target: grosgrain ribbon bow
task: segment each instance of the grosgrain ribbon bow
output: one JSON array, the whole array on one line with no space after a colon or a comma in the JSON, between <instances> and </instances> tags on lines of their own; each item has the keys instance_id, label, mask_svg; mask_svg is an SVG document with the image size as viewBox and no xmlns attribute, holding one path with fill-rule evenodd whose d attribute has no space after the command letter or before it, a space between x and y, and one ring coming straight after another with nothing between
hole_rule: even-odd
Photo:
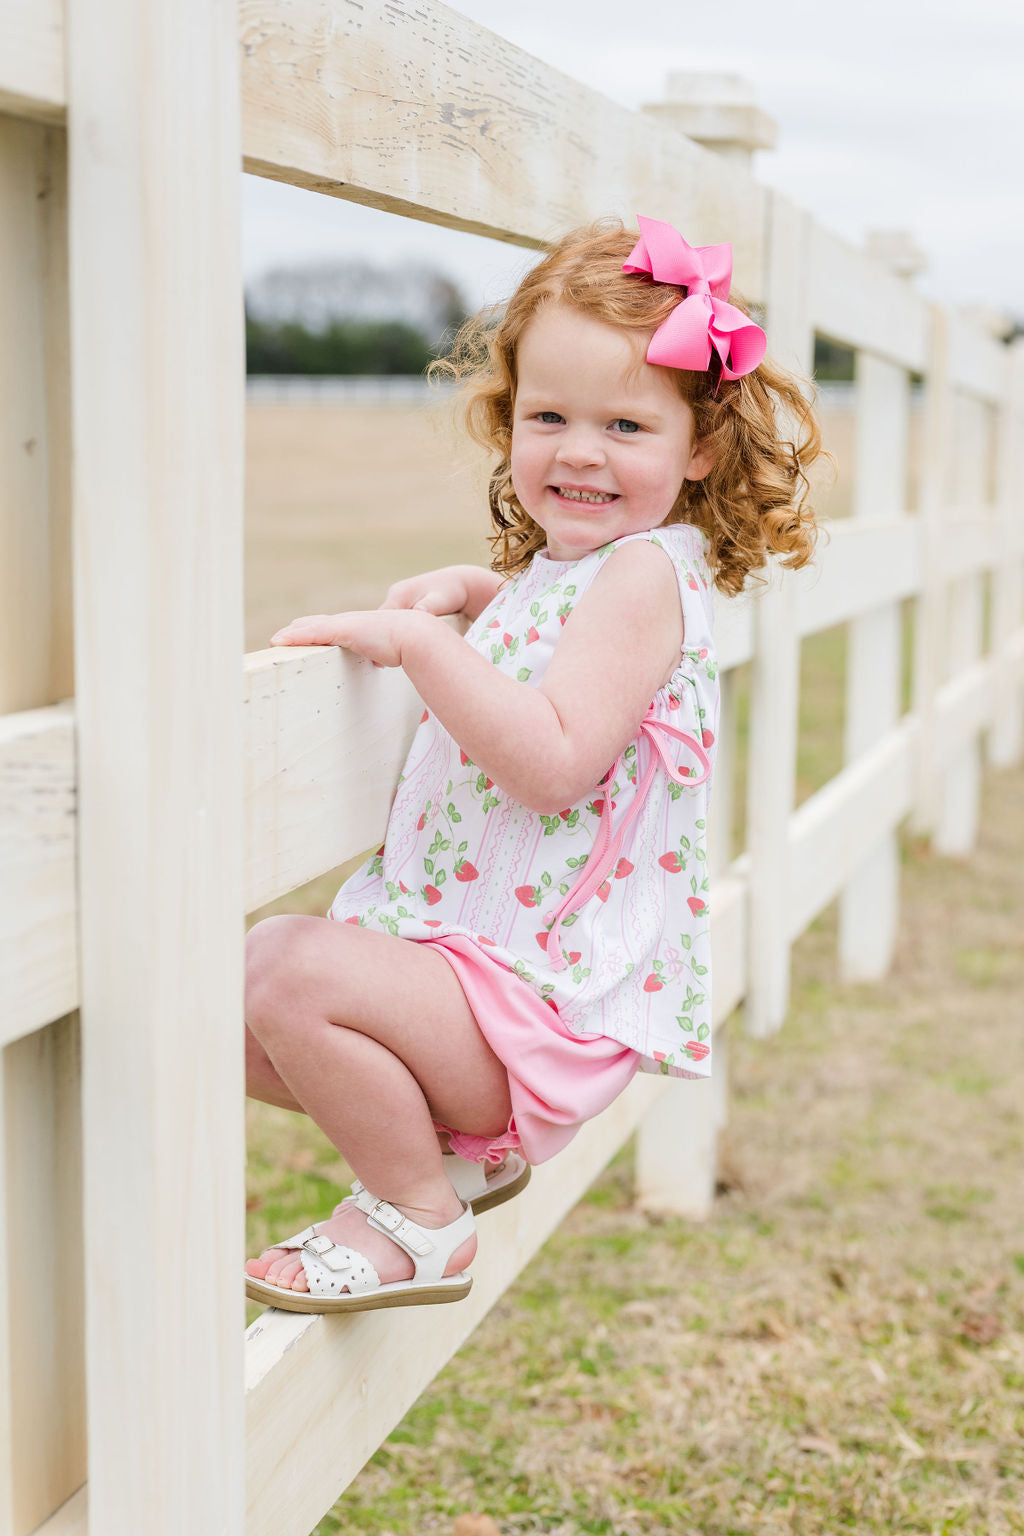
<instances>
[{"instance_id":1,"label":"grosgrain ribbon bow","mask_svg":"<svg viewBox=\"0 0 1024 1536\"><path fill-rule=\"evenodd\" d=\"M648 274L656 281L687 288L686 295L654 333L645 355L649 363L696 371L707 371L714 350L721 360L723 380L735 380L759 366L766 349L766 333L727 300L732 274L732 244L693 248L668 222L638 217L641 236L622 268L628 274Z\"/></svg>"}]
</instances>

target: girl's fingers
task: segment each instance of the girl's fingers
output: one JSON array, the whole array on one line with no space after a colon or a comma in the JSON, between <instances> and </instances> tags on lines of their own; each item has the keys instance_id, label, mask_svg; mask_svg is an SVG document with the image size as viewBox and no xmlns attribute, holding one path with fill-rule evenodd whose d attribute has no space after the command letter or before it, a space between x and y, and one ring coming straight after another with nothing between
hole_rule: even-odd
<instances>
[{"instance_id":1,"label":"girl's fingers","mask_svg":"<svg viewBox=\"0 0 1024 1536\"><path fill-rule=\"evenodd\" d=\"M333 626L331 618L325 615L311 615L300 617L284 626L271 636L269 644L332 644L337 643L333 636Z\"/></svg>"}]
</instances>

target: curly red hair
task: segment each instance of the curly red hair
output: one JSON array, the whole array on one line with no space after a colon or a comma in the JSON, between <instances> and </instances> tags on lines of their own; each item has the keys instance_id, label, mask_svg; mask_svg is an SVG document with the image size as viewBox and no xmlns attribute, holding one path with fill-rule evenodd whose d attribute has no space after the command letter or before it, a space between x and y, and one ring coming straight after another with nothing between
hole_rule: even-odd
<instances>
[{"instance_id":1,"label":"curly red hair","mask_svg":"<svg viewBox=\"0 0 1024 1536\"><path fill-rule=\"evenodd\" d=\"M666 523L691 522L709 536L708 561L715 585L730 596L742 591L748 573L764 566L769 552L785 555L782 565L795 570L811 562L820 527L809 504L806 469L822 451L818 421L798 378L767 358L754 370L735 381L723 380L717 354L706 372L670 369L694 416L694 436L711 449L712 467L703 480L684 480ZM526 328L542 305L557 301L636 335L641 360L650 337L680 300L680 287L623 272L622 266L639 237L616 219L602 219L566 234L524 278L497 320L487 311L470 318L458 332L449 355L430 365L431 376L449 376L467 384L462 404L470 436L498 457L488 482L495 572L517 574L545 544L545 533L519 504L511 481L510 460L518 344ZM741 297L730 293L730 302L747 312Z\"/></svg>"}]
</instances>

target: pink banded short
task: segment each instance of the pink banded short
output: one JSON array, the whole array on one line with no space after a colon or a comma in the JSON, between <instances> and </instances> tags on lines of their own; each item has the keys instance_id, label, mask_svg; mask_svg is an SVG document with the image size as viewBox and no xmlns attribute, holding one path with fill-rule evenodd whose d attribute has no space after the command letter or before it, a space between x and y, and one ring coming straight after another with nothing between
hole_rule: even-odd
<instances>
[{"instance_id":1,"label":"pink banded short","mask_svg":"<svg viewBox=\"0 0 1024 1536\"><path fill-rule=\"evenodd\" d=\"M584 1123L614 1102L639 1068L639 1053L604 1035L570 1033L555 1011L524 980L465 935L449 935L423 941L442 954L454 970L486 1041L508 1071L512 1112L507 1131L495 1138L467 1134L435 1122L435 1129L449 1132L452 1149L468 1160L499 1162L507 1149L520 1148L530 1164L541 1164L565 1147Z\"/></svg>"}]
</instances>

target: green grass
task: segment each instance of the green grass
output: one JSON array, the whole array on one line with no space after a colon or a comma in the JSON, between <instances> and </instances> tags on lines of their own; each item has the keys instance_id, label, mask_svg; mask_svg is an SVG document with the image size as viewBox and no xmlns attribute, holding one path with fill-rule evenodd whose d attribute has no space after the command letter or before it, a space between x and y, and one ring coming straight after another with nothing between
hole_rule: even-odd
<instances>
[{"instance_id":1,"label":"green grass","mask_svg":"<svg viewBox=\"0 0 1024 1536\"><path fill-rule=\"evenodd\" d=\"M632 1205L631 1149L625 1148L316 1529L318 1536L451 1536L458 1516L486 1512L503 1535L768 1536L1024 1533L1024 1256L1019 1199L1024 1088L1020 915L1024 902L1024 771L988 776L978 853L967 863L935 856L922 838L901 838L902 907L897 963L882 984L842 986L835 977L837 913L833 904L795 944L791 1015L775 1039L747 1040L739 1012L730 1021L730 1111L720 1157L719 1198L706 1224L645 1220ZM249 1252L327 1213L347 1180L347 1169L305 1118L249 1104ZM846 632L840 625L802 642L796 803L802 803L842 767ZM736 673L738 737L734 854L742 847L750 669ZM345 869L264 910L324 910ZM903 709L910 707L912 606L904 605Z\"/></svg>"},{"instance_id":2,"label":"green grass","mask_svg":"<svg viewBox=\"0 0 1024 1536\"><path fill-rule=\"evenodd\" d=\"M487 1513L500 1532L572 1536L604 1530L617 1536L797 1532L805 1536L1024 1532L1024 1263L1019 1206L1024 1041L1019 1026L1024 960L1013 938L1024 890L1024 771L989 778L978 853L969 863L935 857L920 840L905 840L902 937L893 973L877 986L842 986L835 978L836 910L823 913L796 945L792 1007L785 1029L772 1040L748 1040L732 1019L730 1121L722 1149L719 1198L708 1222L648 1221L633 1208L630 1148L622 1152L316 1529L318 1536L450 1536L460 1515ZM284 1226L309 1219L308 1200L330 1201L331 1154L298 1118L276 1115L272 1153L251 1166L267 1184L267 1209L281 1212L289 1179L297 1201ZM984 949L1011 957L980 985L965 972L961 955ZM955 911L957 944L946 938Z\"/></svg>"}]
</instances>

